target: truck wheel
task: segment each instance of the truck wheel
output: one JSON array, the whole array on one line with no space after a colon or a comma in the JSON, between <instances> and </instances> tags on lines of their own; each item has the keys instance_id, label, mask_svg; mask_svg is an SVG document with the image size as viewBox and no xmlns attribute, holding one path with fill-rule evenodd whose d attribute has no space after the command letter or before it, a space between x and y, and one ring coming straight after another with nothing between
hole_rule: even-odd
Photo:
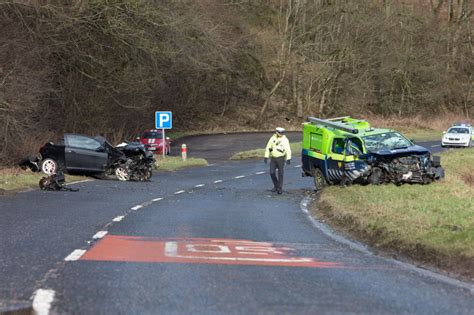
<instances>
[{"instance_id":1,"label":"truck wheel","mask_svg":"<svg viewBox=\"0 0 474 315\"><path fill-rule=\"evenodd\" d=\"M321 191L326 184L326 181L324 176L322 172L319 168L314 168L312 172L312 174L315 186L315 190L317 191Z\"/></svg>"},{"instance_id":2,"label":"truck wheel","mask_svg":"<svg viewBox=\"0 0 474 315\"><path fill-rule=\"evenodd\" d=\"M42 172L49 176L53 175L54 173L55 175L58 170L58 163L54 160L50 158L46 158L48 159L44 159L41 163L41 168Z\"/></svg>"}]
</instances>

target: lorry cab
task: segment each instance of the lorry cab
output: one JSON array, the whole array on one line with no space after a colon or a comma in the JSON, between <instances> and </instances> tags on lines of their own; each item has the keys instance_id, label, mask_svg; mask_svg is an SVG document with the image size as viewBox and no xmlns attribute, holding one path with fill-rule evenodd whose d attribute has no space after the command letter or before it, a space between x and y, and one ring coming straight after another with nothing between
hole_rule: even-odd
<instances>
[{"instance_id":1,"label":"lorry cab","mask_svg":"<svg viewBox=\"0 0 474 315\"><path fill-rule=\"evenodd\" d=\"M342 117L333 119L321 120L314 118L310 118L310 122L304 124L303 131L303 150L302 154L303 170L303 176L311 176L315 178L315 183L318 189L326 184L336 184L346 179L353 181L360 177L368 167L366 163L358 158L366 152L362 139L358 136L359 130L371 128L367 121L353 119L349 117Z\"/></svg>"}]
</instances>

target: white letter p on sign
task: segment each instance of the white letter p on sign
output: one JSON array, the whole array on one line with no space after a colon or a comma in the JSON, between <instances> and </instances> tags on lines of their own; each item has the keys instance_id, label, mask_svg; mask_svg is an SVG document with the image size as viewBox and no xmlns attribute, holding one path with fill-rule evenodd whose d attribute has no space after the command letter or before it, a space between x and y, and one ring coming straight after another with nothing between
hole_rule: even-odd
<instances>
[{"instance_id":1,"label":"white letter p on sign","mask_svg":"<svg viewBox=\"0 0 474 315\"><path fill-rule=\"evenodd\" d=\"M170 121L170 115L166 114L159 114L159 121L161 126L164 126L165 123Z\"/></svg>"}]
</instances>

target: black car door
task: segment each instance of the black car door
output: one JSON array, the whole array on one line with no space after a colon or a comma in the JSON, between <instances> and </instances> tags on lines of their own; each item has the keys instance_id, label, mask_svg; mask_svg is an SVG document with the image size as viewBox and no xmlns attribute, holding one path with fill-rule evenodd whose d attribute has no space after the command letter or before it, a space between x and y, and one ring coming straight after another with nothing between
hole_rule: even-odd
<instances>
[{"instance_id":1,"label":"black car door","mask_svg":"<svg viewBox=\"0 0 474 315\"><path fill-rule=\"evenodd\" d=\"M100 172L105 171L107 163L107 157L108 155L105 151L100 142L93 138L85 136L72 134L65 134L65 146L66 144L65 152L66 168L69 170L78 170L96 172Z\"/></svg>"}]
</instances>

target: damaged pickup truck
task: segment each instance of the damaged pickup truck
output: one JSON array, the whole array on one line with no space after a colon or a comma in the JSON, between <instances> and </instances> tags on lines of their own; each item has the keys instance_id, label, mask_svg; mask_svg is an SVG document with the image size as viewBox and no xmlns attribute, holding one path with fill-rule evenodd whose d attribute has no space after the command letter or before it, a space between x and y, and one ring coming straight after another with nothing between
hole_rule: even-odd
<instances>
[{"instance_id":1,"label":"damaged pickup truck","mask_svg":"<svg viewBox=\"0 0 474 315\"><path fill-rule=\"evenodd\" d=\"M308 122L303 125L303 141L302 160L303 176L312 176L317 190L321 189L326 185L339 184L346 185L354 183L365 184L375 184L392 183L399 185L406 183L412 183L427 184L444 178L444 170L441 165L439 156L432 156L429 150L423 147L416 145L397 131L388 129L371 128L367 121L354 119L350 117L343 117L331 119L321 119L310 117Z\"/></svg>"}]
</instances>

